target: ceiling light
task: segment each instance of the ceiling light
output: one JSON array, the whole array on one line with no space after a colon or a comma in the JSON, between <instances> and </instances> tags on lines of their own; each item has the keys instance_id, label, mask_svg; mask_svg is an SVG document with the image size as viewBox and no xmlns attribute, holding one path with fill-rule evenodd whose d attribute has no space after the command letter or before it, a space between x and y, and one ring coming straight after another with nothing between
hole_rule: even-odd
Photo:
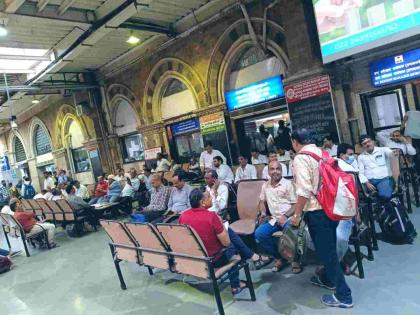
<instances>
[{"instance_id":1,"label":"ceiling light","mask_svg":"<svg viewBox=\"0 0 420 315\"><path fill-rule=\"evenodd\" d=\"M7 35L8 33L8 31L4 25L0 25L0 36L3 37Z\"/></svg>"},{"instance_id":2,"label":"ceiling light","mask_svg":"<svg viewBox=\"0 0 420 315\"><path fill-rule=\"evenodd\" d=\"M40 103L40 101L36 99L33 99L32 102L32 104L36 104Z\"/></svg>"},{"instance_id":3,"label":"ceiling light","mask_svg":"<svg viewBox=\"0 0 420 315\"><path fill-rule=\"evenodd\" d=\"M127 40L126 42L129 44L134 45L138 44L140 42L140 38L136 37L138 36L131 35L130 36Z\"/></svg>"}]
</instances>

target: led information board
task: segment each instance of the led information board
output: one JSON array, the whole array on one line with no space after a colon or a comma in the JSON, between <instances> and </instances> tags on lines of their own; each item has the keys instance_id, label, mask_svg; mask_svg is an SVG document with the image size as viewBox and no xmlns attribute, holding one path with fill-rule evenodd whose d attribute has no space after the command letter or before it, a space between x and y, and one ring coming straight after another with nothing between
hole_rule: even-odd
<instances>
[{"instance_id":1,"label":"led information board","mask_svg":"<svg viewBox=\"0 0 420 315\"><path fill-rule=\"evenodd\" d=\"M225 98L228 110L231 111L237 110L242 108L261 103L279 98L284 96L283 82L282 81L281 76L276 76L262 81L260 81L252 84L235 90L229 91L225 93Z\"/></svg>"},{"instance_id":2,"label":"led information board","mask_svg":"<svg viewBox=\"0 0 420 315\"><path fill-rule=\"evenodd\" d=\"M370 68L372 83L375 87L379 87L385 85L404 81L414 79L420 77L420 48L402 54L382 59L371 63Z\"/></svg>"},{"instance_id":3,"label":"led information board","mask_svg":"<svg viewBox=\"0 0 420 315\"><path fill-rule=\"evenodd\" d=\"M324 64L339 59L412 36L420 34L420 0L312 0L313 2L321 48Z\"/></svg>"}]
</instances>

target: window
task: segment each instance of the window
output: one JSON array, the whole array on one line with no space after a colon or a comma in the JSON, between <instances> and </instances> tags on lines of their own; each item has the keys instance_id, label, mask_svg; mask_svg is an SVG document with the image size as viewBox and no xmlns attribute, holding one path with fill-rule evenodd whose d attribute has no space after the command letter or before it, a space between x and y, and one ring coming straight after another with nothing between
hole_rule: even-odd
<instances>
[{"instance_id":1,"label":"window","mask_svg":"<svg viewBox=\"0 0 420 315\"><path fill-rule=\"evenodd\" d=\"M15 154L16 162L21 162L26 160L27 159L23 144L22 144L21 140L17 137L15 137L14 144L14 150Z\"/></svg>"},{"instance_id":2,"label":"window","mask_svg":"<svg viewBox=\"0 0 420 315\"><path fill-rule=\"evenodd\" d=\"M123 155L124 162L126 163L144 160L144 148L143 139L142 135L138 134L134 135L131 135L120 138L121 139L121 143Z\"/></svg>"},{"instance_id":3,"label":"window","mask_svg":"<svg viewBox=\"0 0 420 315\"><path fill-rule=\"evenodd\" d=\"M51 152L51 147L48 135L42 127L38 125L35 130L35 148L36 154L37 156L45 154Z\"/></svg>"},{"instance_id":4,"label":"window","mask_svg":"<svg viewBox=\"0 0 420 315\"><path fill-rule=\"evenodd\" d=\"M82 148L77 148L79 149L72 149L72 155L74 163L75 172L78 173L82 172L86 172L90 170L90 163L86 149Z\"/></svg>"},{"instance_id":5,"label":"window","mask_svg":"<svg viewBox=\"0 0 420 315\"><path fill-rule=\"evenodd\" d=\"M239 55L238 59L234 65L232 67L232 72L241 70L248 67L265 60L267 59L267 57L264 52L260 49L254 46L253 46L248 49L247 49L240 55Z\"/></svg>"}]
</instances>

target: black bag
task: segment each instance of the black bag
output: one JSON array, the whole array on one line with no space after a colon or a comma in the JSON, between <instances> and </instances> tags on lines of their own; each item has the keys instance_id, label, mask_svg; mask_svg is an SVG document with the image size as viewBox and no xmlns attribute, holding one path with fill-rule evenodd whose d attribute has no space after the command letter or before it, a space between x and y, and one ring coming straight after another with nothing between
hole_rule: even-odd
<instances>
[{"instance_id":1,"label":"black bag","mask_svg":"<svg viewBox=\"0 0 420 315\"><path fill-rule=\"evenodd\" d=\"M10 271L12 264L11 260L7 257L4 256L0 256L0 274L5 272Z\"/></svg>"},{"instance_id":2,"label":"black bag","mask_svg":"<svg viewBox=\"0 0 420 315\"><path fill-rule=\"evenodd\" d=\"M76 237L80 237L82 236L84 231L83 227L83 223L79 223L74 223L66 225L66 229L65 227L68 236L76 238Z\"/></svg>"},{"instance_id":3,"label":"black bag","mask_svg":"<svg viewBox=\"0 0 420 315\"><path fill-rule=\"evenodd\" d=\"M398 198L393 198L382 206L378 215L378 221L381 228L384 240L392 243L401 244L412 244L417 233L409 217L405 208L401 203Z\"/></svg>"}]
</instances>

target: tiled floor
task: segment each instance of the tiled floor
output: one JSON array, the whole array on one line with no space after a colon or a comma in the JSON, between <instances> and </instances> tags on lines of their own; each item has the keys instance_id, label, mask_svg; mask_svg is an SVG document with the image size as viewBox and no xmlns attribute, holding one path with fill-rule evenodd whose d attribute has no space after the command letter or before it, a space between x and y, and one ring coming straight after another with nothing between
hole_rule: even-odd
<instances>
[{"instance_id":1,"label":"tiled floor","mask_svg":"<svg viewBox=\"0 0 420 315\"><path fill-rule=\"evenodd\" d=\"M204 283L198 283L196 279L176 276L168 272L158 272L151 278L145 269L129 264L124 264L122 268L128 288L125 292L120 290L118 281L107 244L108 240L106 235L102 230L77 239L71 239L61 232L56 238L61 247L48 251L35 252L31 258L20 256L15 258L16 268L10 272L0 276L0 315L54 315L76 315L80 314L99 315L117 314L121 315L196 314L214 314L216 309L210 286ZM292 275L288 270L276 275L267 270L252 272L257 295L257 302L233 301L227 287L222 296L227 314L343 314L420 315L420 242L418 238L414 245L394 246L380 242L380 252L375 252L375 262L364 261L366 279L361 280L353 276L346 278L353 291L355 306L352 310L331 309L324 307L319 300L321 295L327 291L311 286L308 281L314 266L308 267L301 275ZM414 209L413 221L420 231L420 209ZM239 298L248 299L248 292L244 291Z\"/></svg>"}]
</instances>

